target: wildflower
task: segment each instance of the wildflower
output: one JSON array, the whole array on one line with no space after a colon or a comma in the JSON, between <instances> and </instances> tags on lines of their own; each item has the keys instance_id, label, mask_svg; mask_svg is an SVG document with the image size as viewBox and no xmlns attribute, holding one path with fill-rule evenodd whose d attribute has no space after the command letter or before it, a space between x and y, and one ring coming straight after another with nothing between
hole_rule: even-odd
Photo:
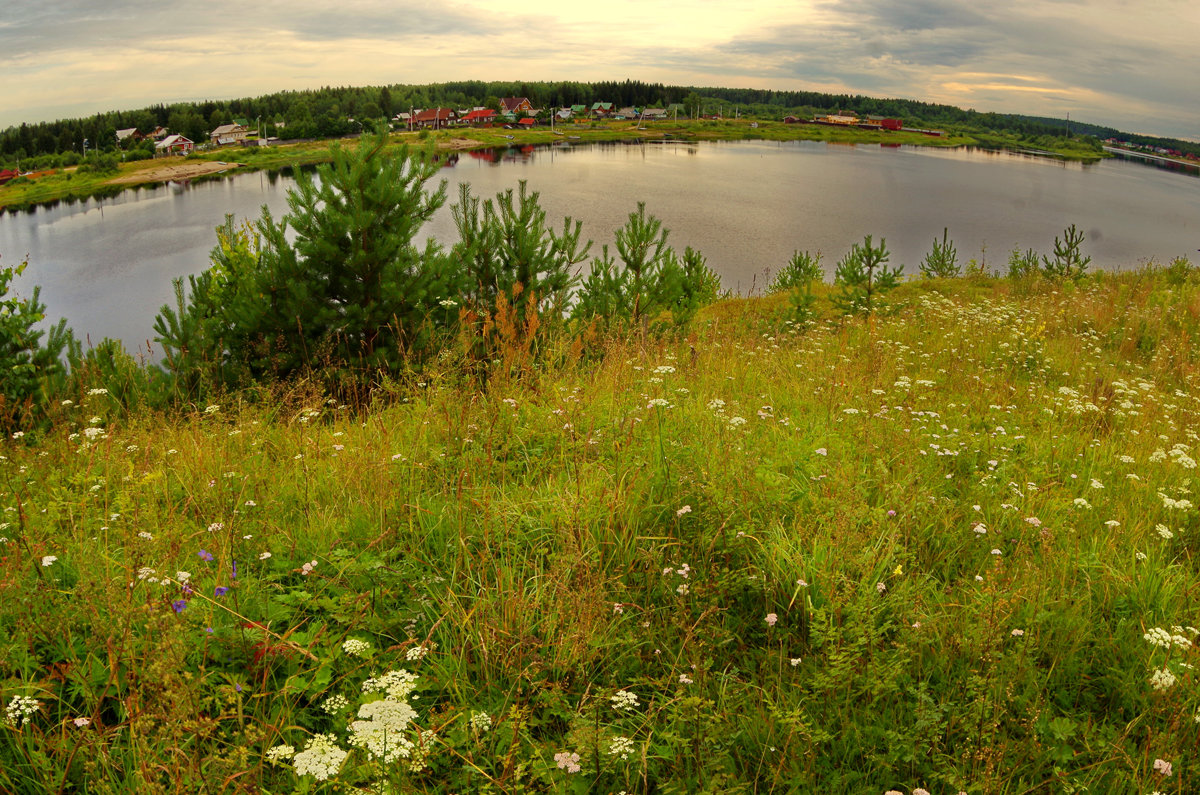
<instances>
[{"instance_id":1,"label":"wildflower","mask_svg":"<svg viewBox=\"0 0 1200 795\"><path fill-rule=\"evenodd\" d=\"M176 572L175 577L176 582L181 585L186 586L190 580L192 575L186 571L180 570Z\"/></svg>"},{"instance_id":2,"label":"wildflower","mask_svg":"<svg viewBox=\"0 0 1200 795\"><path fill-rule=\"evenodd\" d=\"M298 775L312 775L317 781L324 781L337 773L348 752L338 747L333 734L317 734L310 740L305 750L294 756L293 765Z\"/></svg>"},{"instance_id":3,"label":"wildflower","mask_svg":"<svg viewBox=\"0 0 1200 795\"><path fill-rule=\"evenodd\" d=\"M300 572L303 576L307 576L311 574L315 569L318 564L316 560L313 560L302 565Z\"/></svg>"},{"instance_id":4,"label":"wildflower","mask_svg":"<svg viewBox=\"0 0 1200 795\"><path fill-rule=\"evenodd\" d=\"M653 398L647 403L647 408L672 408L671 404L666 399L660 398Z\"/></svg>"},{"instance_id":5,"label":"wildflower","mask_svg":"<svg viewBox=\"0 0 1200 795\"><path fill-rule=\"evenodd\" d=\"M421 659L426 656L429 650L428 647L422 646L416 646L407 650L405 656L407 661L416 661Z\"/></svg>"},{"instance_id":6,"label":"wildflower","mask_svg":"<svg viewBox=\"0 0 1200 795\"><path fill-rule=\"evenodd\" d=\"M1176 678L1169 668L1165 667L1161 669L1156 669L1149 679L1150 683L1155 690L1164 691L1173 686L1176 682Z\"/></svg>"},{"instance_id":7,"label":"wildflower","mask_svg":"<svg viewBox=\"0 0 1200 795\"><path fill-rule=\"evenodd\" d=\"M265 755L268 761L272 763L277 763L292 758L295 754L295 747L288 745L278 745L268 750Z\"/></svg>"},{"instance_id":8,"label":"wildflower","mask_svg":"<svg viewBox=\"0 0 1200 795\"><path fill-rule=\"evenodd\" d=\"M1115 528L1120 526L1120 522L1116 520L1108 520L1103 524L1110 528Z\"/></svg>"},{"instance_id":9,"label":"wildflower","mask_svg":"<svg viewBox=\"0 0 1200 795\"><path fill-rule=\"evenodd\" d=\"M349 656L356 657L362 656L370 650L371 646L368 642L358 639L351 638L346 640L342 645L343 652Z\"/></svg>"},{"instance_id":10,"label":"wildflower","mask_svg":"<svg viewBox=\"0 0 1200 795\"><path fill-rule=\"evenodd\" d=\"M881 581L876 584L876 589L878 593L883 594L887 589L887 585Z\"/></svg>"},{"instance_id":11,"label":"wildflower","mask_svg":"<svg viewBox=\"0 0 1200 795\"><path fill-rule=\"evenodd\" d=\"M220 411L220 405L207 405L204 411L205 415L206 414L212 415Z\"/></svg>"},{"instance_id":12,"label":"wildflower","mask_svg":"<svg viewBox=\"0 0 1200 795\"><path fill-rule=\"evenodd\" d=\"M211 553L204 549L200 549L198 553L198 557L207 562L211 562L214 558Z\"/></svg>"},{"instance_id":13,"label":"wildflower","mask_svg":"<svg viewBox=\"0 0 1200 795\"><path fill-rule=\"evenodd\" d=\"M568 774L578 773L582 769L579 763L580 758L579 753L561 752L554 755L554 761L556 762L557 768L566 770Z\"/></svg>"},{"instance_id":14,"label":"wildflower","mask_svg":"<svg viewBox=\"0 0 1200 795\"><path fill-rule=\"evenodd\" d=\"M1025 522L1035 527L1040 527L1042 524L1041 520L1035 516L1025 517Z\"/></svg>"},{"instance_id":15,"label":"wildflower","mask_svg":"<svg viewBox=\"0 0 1200 795\"><path fill-rule=\"evenodd\" d=\"M1023 630L1018 628L1014 628L1011 632L1011 635L1015 637L1020 637L1025 634Z\"/></svg>"},{"instance_id":16,"label":"wildflower","mask_svg":"<svg viewBox=\"0 0 1200 795\"><path fill-rule=\"evenodd\" d=\"M227 594L229 590L229 588L225 586L217 586L214 590L214 596L219 598Z\"/></svg>"},{"instance_id":17,"label":"wildflower","mask_svg":"<svg viewBox=\"0 0 1200 795\"><path fill-rule=\"evenodd\" d=\"M624 609L622 603L613 603L613 610L614 614L624 614Z\"/></svg>"},{"instance_id":18,"label":"wildflower","mask_svg":"<svg viewBox=\"0 0 1200 795\"><path fill-rule=\"evenodd\" d=\"M689 595L688 594L690 590L687 583L683 583L676 588L676 593L681 596Z\"/></svg>"},{"instance_id":19,"label":"wildflower","mask_svg":"<svg viewBox=\"0 0 1200 795\"><path fill-rule=\"evenodd\" d=\"M692 509L690 505L684 505L676 511L676 516L682 516L692 512Z\"/></svg>"},{"instance_id":20,"label":"wildflower","mask_svg":"<svg viewBox=\"0 0 1200 795\"><path fill-rule=\"evenodd\" d=\"M491 727L493 722L491 717L487 712L477 711L472 716L469 722L471 728L477 731L482 732L488 731Z\"/></svg>"},{"instance_id":21,"label":"wildflower","mask_svg":"<svg viewBox=\"0 0 1200 795\"><path fill-rule=\"evenodd\" d=\"M1003 554L1001 550L997 548L990 550L990 555L1000 556Z\"/></svg>"},{"instance_id":22,"label":"wildflower","mask_svg":"<svg viewBox=\"0 0 1200 795\"><path fill-rule=\"evenodd\" d=\"M730 418L728 423L730 428L735 428L746 424L747 420L739 416L735 416Z\"/></svg>"},{"instance_id":23,"label":"wildflower","mask_svg":"<svg viewBox=\"0 0 1200 795\"><path fill-rule=\"evenodd\" d=\"M76 718L72 720L73 725L80 728L88 726L91 722L90 718L85 716L81 716Z\"/></svg>"},{"instance_id":24,"label":"wildflower","mask_svg":"<svg viewBox=\"0 0 1200 795\"><path fill-rule=\"evenodd\" d=\"M322 709L331 715L336 714L346 709L349 705L348 699L344 696L339 694L335 694L326 699L322 704Z\"/></svg>"},{"instance_id":25,"label":"wildflower","mask_svg":"<svg viewBox=\"0 0 1200 795\"><path fill-rule=\"evenodd\" d=\"M104 388L91 388L88 393L89 396L95 396L104 395L108 394L108 390Z\"/></svg>"},{"instance_id":26,"label":"wildflower","mask_svg":"<svg viewBox=\"0 0 1200 795\"><path fill-rule=\"evenodd\" d=\"M1157 534L1165 540L1169 540L1174 537L1174 535L1171 530L1162 524L1157 524L1155 528Z\"/></svg>"},{"instance_id":27,"label":"wildflower","mask_svg":"<svg viewBox=\"0 0 1200 795\"><path fill-rule=\"evenodd\" d=\"M367 679L362 686L363 693L380 692L384 693L393 700L402 701L415 689L418 676L410 673L403 669L389 671L381 676Z\"/></svg>"},{"instance_id":28,"label":"wildflower","mask_svg":"<svg viewBox=\"0 0 1200 795\"><path fill-rule=\"evenodd\" d=\"M814 451L816 455L827 456L828 454L826 448L822 447L823 448L818 448Z\"/></svg>"},{"instance_id":29,"label":"wildflower","mask_svg":"<svg viewBox=\"0 0 1200 795\"><path fill-rule=\"evenodd\" d=\"M981 582L985 579L982 576L977 574L974 578L976 582Z\"/></svg>"},{"instance_id":30,"label":"wildflower","mask_svg":"<svg viewBox=\"0 0 1200 795\"><path fill-rule=\"evenodd\" d=\"M272 557L272 554L268 551L263 551L258 557L259 560L266 560Z\"/></svg>"},{"instance_id":31,"label":"wildflower","mask_svg":"<svg viewBox=\"0 0 1200 795\"><path fill-rule=\"evenodd\" d=\"M610 743L608 753L613 756L618 756L623 760L628 759L628 757L634 750L634 745L632 740L623 736L616 736Z\"/></svg>"},{"instance_id":32,"label":"wildflower","mask_svg":"<svg viewBox=\"0 0 1200 795\"><path fill-rule=\"evenodd\" d=\"M778 620L777 614L772 612L766 615L765 620L767 624L771 627L775 626Z\"/></svg>"},{"instance_id":33,"label":"wildflower","mask_svg":"<svg viewBox=\"0 0 1200 795\"><path fill-rule=\"evenodd\" d=\"M802 662L802 657L797 657L795 658L789 658L789 664L794 668L799 667Z\"/></svg>"},{"instance_id":34,"label":"wildflower","mask_svg":"<svg viewBox=\"0 0 1200 795\"><path fill-rule=\"evenodd\" d=\"M930 795L928 791L922 788L917 787L912 791L912 795Z\"/></svg>"},{"instance_id":35,"label":"wildflower","mask_svg":"<svg viewBox=\"0 0 1200 795\"><path fill-rule=\"evenodd\" d=\"M171 603L171 606L174 612L178 614L183 612L187 606L187 601L183 599L179 599L181 600L176 600Z\"/></svg>"},{"instance_id":36,"label":"wildflower","mask_svg":"<svg viewBox=\"0 0 1200 795\"><path fill-rule=\"evenodd\" d=\"M799 579L796 581L796 585L802 588L808 588L808 583L803 579Z\"/></svg>"},{"instance_id":37,"label":"wildflower","mask_svg":"<svg viewBox=\"0 0 1200 795\"><path fill-rule=\"evenodd\" d=\"M1153 769L1158 773L1166 777L1172 776L1172 763L1164 760L1160 758L1156 758L1153 764Z\"/></svg>"},{"instance_id":38,"label":"wildflower","mask_svg":"<svg viewBox=\"0 0 1200 795\"><path fill-rule=\"evenodd\" d=\"M13 726L23 726L29 723L33 714L37 712L41 705L41 701L29 696L13 696L6 708L6 721Z\"/></svg>"},{"instance_id":39,"label":"wildflower","mask_svg":"<svg viewBox=\"0 0 1200 795\"><path fill-rule=\"evenodd\" d=\"M973 529L975 533L982 536L987 534L987 529L986 525L982 522L978 522L973 524Z\"/></svg>"},{"instance_id":40,"label":"wildflower","mask_svg":"<svg viewBox=\"0 0 1200 795\"><path fill-rule=\"evenodd\" d=\"M55 555L48 555L41 558L41 563L42 567L49 567L53 565L58 559Z\"/></svg>"},{"instance_id":41,"label":"wildflower","mask_svg":"<svg viewBox=\"0 0 1200 795\"><path fill-rule=\"evenodd\" d=\"M1090 479L1090 484L1091 488L1095 489L1100 490L1104 488L1102 482L1094 478Z\"/></svg>"},{"instance_id":42,"label":"wildflower","mask_svg":"<svg viewBox=\"0 0 1200 795\"><path fill-rule=\"evenodd\" d=\"M680 674L678 680L680 684L692 684L693 682L692 678L686 674Z\"/></svg>"},{"instance_id":43,"label":"wildflower","mask_svg":"<svg viewBox=\"0 0 1200 795\"><path fill-rule=\"evenodd\" d=\"M639 700L635 693L625 690L619 690L610 698L613 708L619 711L628 712L632 711L639 706Z\"/></svg>"},{"instance_id":44,"label":"wildflower","mask_svg":"<svg viewBox=\"0 0 1200 795\"><path fill-rule=\"evenodd\" d=\"M1092 507L1089 502L1085 499L1083 497L1074 499L1073 503L1075 507L1083 509L1089 509Z\"/></svg>"},{"instance_id":45,"label":"wildflower","mask_svg":"<svg viewBox=\"0 0 1200 795\"><path fill-rule=\"evenodd\" d=\"M137 534L139 538L146 540L152 540L153 536L150 532L142 531Z\"/></svg>"}]
</instances>

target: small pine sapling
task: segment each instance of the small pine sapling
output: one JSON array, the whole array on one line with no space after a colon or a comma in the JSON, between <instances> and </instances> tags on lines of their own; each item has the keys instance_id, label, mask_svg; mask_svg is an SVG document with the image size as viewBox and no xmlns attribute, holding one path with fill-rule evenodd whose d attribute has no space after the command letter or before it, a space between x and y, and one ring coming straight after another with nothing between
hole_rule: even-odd
<instances>
[{"instance_id":1,"label":"small pine sapling","mask_svg":"<svg viewBox=\"0 0 1200 795\"><path fill-rule=\"evenodd\" d=\"M869 318L877 308L882 296L897 286L902 272L902 267L888 268L886 264L890 258L885 239L881 238L878 246L873 245L872 236L867 235L862 244L855 244L836 266L835 283L841 287L841 292L834 301L845 314L863 314Z\"/></svg>"},{"instance_id":2,"label":"small pine sapling","mask_svg":"<svg viewBox=\"0 0 1200 795\"><path fill-rule=\"evenodd\" d=\"M922 274L927 278L955 278L961 275L961 268L957 260L957 252L953 242L948 240L948 228L944 228L943 237L940 241L934 238L932 250L925 257L919 267Z\"/></svg>"},{"instance_id":3,"label":"small pine sapling","mask_svg":"<svg viewBox=\"0 0 1200 795\"><path fill-rule=\"evenodd\" d=\"M1043 256L1043 274L1052 279L1079 279L1084 276L1091 261L1091 256L1084 257L1080 250L1085 235L1073 224L1065 230L1062 238L1055 237L1053 257Z\"/></svg>"}]
</instances>

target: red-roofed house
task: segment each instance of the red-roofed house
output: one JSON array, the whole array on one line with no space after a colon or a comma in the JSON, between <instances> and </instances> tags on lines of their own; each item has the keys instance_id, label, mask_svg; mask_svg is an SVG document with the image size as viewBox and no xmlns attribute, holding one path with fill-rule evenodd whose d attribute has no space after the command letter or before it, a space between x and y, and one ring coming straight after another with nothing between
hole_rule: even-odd
<instances>
[{"instance_id":1,"label":"red-roofed house","mask_svg":"<svg viewBox=\"0 0 1200 795\"><path fill-rule=\"evenodd\" d=\"M526 128L534 126L536 122L535 118L526 117L519 120L518 123L521 127L526 127Z\"/></svg>"},{"instance_id":2,"label":"red-roofed house","mask_svg":"<svg viewBox=\"0 0 1200 795\"><path fill-rule=\"evenodd\" d=\"M0 170L0 186L19 176L19 172L11 169Z\"/></svg>"},{"instance_id":3,"label":"red-roofed house","mask_svg":"<svg viewBox=\"0 0 1200 795\"><path fill-rule=\"evenodd\" d=\"M414 115L412 121L415 126L441 128L447 126L452 123L457 119L457 114L453 109L443 108L421 110Z\"/></svg>"},{"instance_id":4,"label":"red-roofed house","mask_svg":"<svg viewBox=\"0 0 1200 795\"><path fill-rule=\"evenodd\" d=\"M490 123L495 121L498 115L496 111L484 108L470 111L464 116L462 116L460 120L465 123L472 124Z\"/></svg>"}]
</instances>

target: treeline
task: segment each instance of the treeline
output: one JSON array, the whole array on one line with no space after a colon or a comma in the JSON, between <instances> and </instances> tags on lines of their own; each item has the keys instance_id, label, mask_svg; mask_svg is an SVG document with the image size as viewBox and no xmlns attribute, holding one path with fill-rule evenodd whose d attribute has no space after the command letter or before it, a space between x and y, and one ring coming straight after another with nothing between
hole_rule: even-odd
<instances>
[{"instance_id":1,"label":"treeline","mask_svg":"<svg viewBox=\"0 0 1200 795\"><path fill-rule=\"evenodd\" d=\"M766 119L781 119L789 114L802 116L839 110L903 118L908 126L939 126L965 132L974 130L1004 133L1024 137L1062 138L1069 135L1065 121L1007 114L981 113L952 106L912 100L817 92L678 86L629 80L592 82L508 82L462 81L420 85L332 87L301 91L283 91L252 98L154 105L138 110L104 112L88 117L14 126L0 132L0 164L27 169L71 164L47 159L88 150L117 151L116 130L134 128L146 134L160 126L200 143L206 141L211 130L240 118L268 134L288 138L330 138L353 133L411 108L495 106L505 96L528 97L535 107L557 107L608 101L621 106L683 106L679 116L738 112ZM1200 152L1200 146L1184 142L1124 134L1115 130L1072 122L1070 133L1117 137L1180 149ZM130 139L122 147L149 157L153 149Z\"/></svg>"}]
</instances>

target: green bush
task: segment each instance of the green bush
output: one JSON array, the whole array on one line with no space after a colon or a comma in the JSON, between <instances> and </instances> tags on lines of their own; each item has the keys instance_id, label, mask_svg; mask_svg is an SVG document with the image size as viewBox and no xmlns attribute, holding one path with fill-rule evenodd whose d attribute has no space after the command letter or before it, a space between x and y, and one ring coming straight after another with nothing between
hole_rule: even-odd
<instances>
[{"instance_id":1,"label":"green bush","mask_svg":"<svg viewBox=\"0 0 1200 795\"><path fill-rule=\"evenodd\" d=\"M953 278L961 275L961 267L957 261L957 252L953 242L948 240L948 228L944 228L942 241L934 239L932 249L926 256L919 267L922 274L927 278Z\"/></svg>"},{"instance_id":2,"label":"green bush","mask_svg":"<svg viewBox=\"0 0 1200 795\"><path fill-rule=\"evenodd\" d=\"M12 292L12 281L24 271L28 263L24 260L20 265L0 268L0 425L6 431L30 426L44 419L46 405L63 390L67 370L63 358L77 351L77 344L64 318L44 332L35 327L44 320L45 306L39 301L40 287L34 286L31 297L25 298Z\"/></svg>"},{"instance_id":3,"label":"green bush","mask_svg":"<svg viewBox=\"0 0 1200 795\"><path fill-rule=\"evenodd\" d=\"M445 201L445 184L430 192L425 185L439 170L428 153L414 154L407 149L388 150L386 133L364 136L354 150L334 146L332 162L319 166L314 174L300 171L288 196L290 212L278 223L265 208L254 228L236 232L230 220L218 232L219 242L212 255L213 268L190 281L191 293L184 299L181 284L176 307L163 306L154 326L171 370L188 381L186 388L199 388L206 384L239 384L266 377L286 377L320 368L322 377L336 384L348 378L347 385L404 367L406 357L420 358L431 351L433 338L458 316L453 308L465 285L464 276L430 239L422 249L414 244L421 227Z\"/></svg>"},{"instance_id":4,"label":"green bush","mask_svg":"<svg viewBox=\"0 0 1200 795\"><path fill-rule=\"evenodd\" d=\"M886 264L890 258L885 239L881 238L878 248L872 244L872 236L867 235L862 244L855 244L837 265L835 273L835 283L841 287L840 295L835 298L835 302L844 313L870 316L878 307L880 298L899 284L902 267L888 268Z\"/></svg>"},{"instance_id":5,"label":"green bush","mask_svg":"<svg viewBox=\"0 0 1200 795\"><path fill-rule=\"evenodd\" d=\"M587 321L597 320L610 325L628 323L644 327L669 312L673 323L680 324L690 319L702 301L716 297L718 277L706 265L702 256L690 248L686 250L683 262L667 244L668 231L663 228L661 220L646 213L644 203L639 202L637 211L630 214L625 225L615 233L615 242L621 268L604 245L600 257L593 260L591 270L579 291L573 313L574 317Z\"/></svg>"},{"instance_id":6,"label":"green bush","mask_svg":"<svg viewBox=\"0 0 1200 795\"><path fill-rule=\"evenodd\" d=\"M1052 279L1079 279L1085 275L1091 260L1090 256L1084 257L1080 249L1085 236L1073 224L1064 231L1062 238L1055 237L1053 257L1043 256L1043 274Z\"/></svg>"}]
</instances>

